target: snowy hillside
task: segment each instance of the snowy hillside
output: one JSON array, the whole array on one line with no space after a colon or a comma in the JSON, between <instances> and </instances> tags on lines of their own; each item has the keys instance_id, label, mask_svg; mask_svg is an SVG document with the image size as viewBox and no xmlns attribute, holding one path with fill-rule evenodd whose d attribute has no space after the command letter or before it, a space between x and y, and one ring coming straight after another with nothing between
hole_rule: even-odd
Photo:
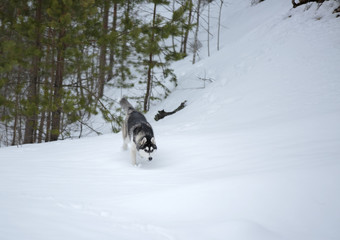
<instances>
[{"instance_id":1,"label":"snowy hillside","mask_svg":"<svg viewBox=\"0 0 340 240\"><path fill-rule=\"evenodd\" d=\"M250 0L230 0L223 10L222 21L224 26L221 37L222 45L220 51L213 50L211 57L207 57L204 46L200 53L201 60L192 66L190 57L173 65L179 80L179 86L165 101L151 109L147 116L154 128L159 151L152 162L143 162L140 167L133 167L130 163L130 154L121 149L122 143L121 134L107 134L102 136L0 149L0 240L24 240L142 239L168 239L189 240L228 239L235 240L294 239L325 240L340 239L340 19L331 14L337 2L329 1L320 7L316 4L291 9L291 1L267 0L255 6L250 6ZM175 114L157 122L152 119L159 109L171 111L187 99L187 107ZM204 84L199 78L211 79ZM205 39L202 31L200 39Z\"/></svg>"}]
</instances>

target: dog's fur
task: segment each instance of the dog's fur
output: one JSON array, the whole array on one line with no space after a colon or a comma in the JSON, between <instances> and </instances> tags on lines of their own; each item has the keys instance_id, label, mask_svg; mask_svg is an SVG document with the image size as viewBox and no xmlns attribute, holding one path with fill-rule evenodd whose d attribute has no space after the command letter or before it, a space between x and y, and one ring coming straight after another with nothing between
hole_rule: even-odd
<instances>
[{"instance_id":1,"label":"dog's fur","mask_svg":"<svg viewBox=\"0 0 340 240\"><path fill-rule=\"evenodd\" d=\"M153 130L151 126L147 121L144 115L136 110L127 100L125 97L120 100L120 104L126 113L126 117L122 127L123 142L123 149L126 150L128 142L132 143L130 144L131 152L132 164L136 166L136 157L137 151L140 156L147 159L151 162L153 154L157 148L155 141Z\"/></svg>"}]
</instances>

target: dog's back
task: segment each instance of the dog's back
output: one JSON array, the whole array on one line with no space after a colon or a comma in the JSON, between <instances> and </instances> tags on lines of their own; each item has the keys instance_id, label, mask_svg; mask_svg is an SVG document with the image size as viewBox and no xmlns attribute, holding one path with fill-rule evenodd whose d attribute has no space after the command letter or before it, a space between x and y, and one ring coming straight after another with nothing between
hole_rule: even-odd
<instances>
[{"instance_id":1,"label":"dog's back","mask_svg":"<svg viewBox=\"0 0 340 240\"><path fill-rule=\"evenodd\" d=\"M126 98L122 98L120 101L120 104L123 109L126 113L126 118L123 126L123 130L126 131L124 135L126 138L127 136L128 135L131 139L132 134L135 129L135 128L139 128L142 126L140 125L145 125L150 126L151 130L152 130L151 126L150 125L147 121L144 115L135 109L129 102Z\"/></svg>"},{"instance_id":2,"label":"dog's back","mask_svg":"<svg viewBox=\"0 0 340 240\"><path fill-rule=\"evenodd\" d=\"M143 114L135 110L131 111L127 120L127 128L129 136L131 137L132 133L132 132L137 130L138 131L133 133L136 134L140 131L144 130L144 131L149 133L149 134L153 135L152 127L151 126L147 121Z\"/></svg>"}]
</instances>

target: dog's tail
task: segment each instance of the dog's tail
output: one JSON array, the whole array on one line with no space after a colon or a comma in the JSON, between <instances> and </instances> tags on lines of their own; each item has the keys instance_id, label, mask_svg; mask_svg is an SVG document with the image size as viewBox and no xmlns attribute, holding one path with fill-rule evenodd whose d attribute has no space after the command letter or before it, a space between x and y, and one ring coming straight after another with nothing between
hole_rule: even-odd
<instances>
[{"instance_id":1,"label":"dog's tail","mask_svg":"<svg viewBox=\"0 0 340 240\"><path fill-rule=\"evenodd\" d=\"M128 113L130 111L136 110L134 108L128 101L124 96L120 101L121 102L119 102L121 106L124 110L124 111Z\"/></svg>"}]
</instances>

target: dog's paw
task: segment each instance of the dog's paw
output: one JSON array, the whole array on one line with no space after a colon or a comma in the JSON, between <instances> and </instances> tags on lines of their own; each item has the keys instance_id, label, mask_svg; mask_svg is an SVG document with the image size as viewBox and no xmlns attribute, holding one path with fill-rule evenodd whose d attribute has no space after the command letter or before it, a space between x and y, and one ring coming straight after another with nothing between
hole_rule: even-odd
<instances>
[{"instance_id":1,"label":"dog's paw","mask_svg":"<svg viewBox=\"0 0 340 240\"><path fill-rule=\"evenodd\" d=\"M140 163L131 164L133 165L133 167L137 168L141 168L142 166L142 164Z\"/></svg>"}]
</instances>

